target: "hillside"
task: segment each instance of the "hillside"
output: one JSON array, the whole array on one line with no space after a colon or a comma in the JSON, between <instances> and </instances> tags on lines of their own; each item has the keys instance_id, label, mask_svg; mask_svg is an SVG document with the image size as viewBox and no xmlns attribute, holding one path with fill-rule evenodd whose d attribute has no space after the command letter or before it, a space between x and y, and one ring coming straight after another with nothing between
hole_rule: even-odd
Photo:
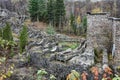
<instances>
[{"instance_id":1,"label":"hillside","mask_svg":"<svg viewBox=\"0 0 120 80\"><path fill-rule=\"evenodd\" d=\"M93 0L95 1L89 0L77 0L73 1L55 0L0 0L0 80L120 80L120 17L120 0Z\"/></svg>"}]
</instances>

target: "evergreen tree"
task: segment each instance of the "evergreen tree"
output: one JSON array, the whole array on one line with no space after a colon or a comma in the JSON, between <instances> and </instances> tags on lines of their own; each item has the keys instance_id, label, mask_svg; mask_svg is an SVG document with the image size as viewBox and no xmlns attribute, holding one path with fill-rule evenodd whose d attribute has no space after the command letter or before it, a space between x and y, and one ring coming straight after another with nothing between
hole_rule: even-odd
<instances>
[{"instance_id":1,"label":"evergreen tree","mask_svg":"<svg viewBox=\"0 0 120 80\"><path fill-rule=\"evenodd\" d=\"M71 13L70 20L70 26L71 26L74 33L75 34L77 34L75 22L75 16L72 14Z\"/></svg>"},{"instance_id":2,"label":"evergreen tree","mask_svg":"<svg viewBox=\"0 0 120 80\"><path fill-rule=\"evenodd\" d=\"M62 23L64 22L65 16L65 9L64 0L56 0L55 9L55 20L56 26L59 26L59 29L63 24Z\"/></svg>"},{"instance_id":3,"label":"evergreen tree","mask_svg":"<svg viewBox=\"0 0 120 80\"><path fill-rule=\"evenodd\" d=\"M54 20L55 10L54 11L55 7L55 1L53 0L48 0L47 7L47 14L48 24L49 22L52 26L54 24Z\"/></svg>"},{"instance_id":4,"label":"evergreen tree","mask_svg":"<svg viewBox=\"0 0 120 80\"><path fill-rule=\"evenodd\" d=\"M47 9L46 0L38 0L38 15L39 21L46 21Z\"/></svg>"},{"instance_id":5,"label":"evergreen tree","mask_svg":"<svg viewBox=\"0 0 120 80\"><path fill-rule=\"evenodd\" d=\"M24 51L25 47L27 44L28 40L27 27L25 26L23 26L23 28L21 32L20 33L20 38L19 36L20 42L20 53L22 53Z\"/></svg>"},{"instance_id":6,"label":"evergreen tree","mask_svg":"<svg viewBox=\"0 0 120 80\"><path fill-rule=\"evenodd\" d=\"M88 31L87 30L87 17L85 17L87 16L83 17L83 23L82 21L83 24L84 32Z\"/></svg>"},{"instance_id":7,"label":"evergreen tree","mask_svg":"<svg viewBox=\"0 0 120 80\"><path fill-rule=\"evenodd\" d=\"M2 37L2 29L0 27L0 37Z\"/></svg>"},{"instance_id":8,"label":"evergreen tree","mask_svg":"<svg viewBox=\"0 0 120 80\"><path fill-rule=\"evenodd\" d=\"M6 23L6 25L4 29L3 30L3 37L2 35L3 39L10 41L13 41L13 38L11 28L9 23Z\"/></svg>"},{"instance_id":9,"label":"evergreen tree","mask_svg":"<svg viewBox=\"0 0 120 80\"><path fill-rule=\"evenodd\" d=\"M38 0L30 0L29 3L29 11L31 19L31 21L37 21L38 15Z\"/></svg>"}]
</instances>

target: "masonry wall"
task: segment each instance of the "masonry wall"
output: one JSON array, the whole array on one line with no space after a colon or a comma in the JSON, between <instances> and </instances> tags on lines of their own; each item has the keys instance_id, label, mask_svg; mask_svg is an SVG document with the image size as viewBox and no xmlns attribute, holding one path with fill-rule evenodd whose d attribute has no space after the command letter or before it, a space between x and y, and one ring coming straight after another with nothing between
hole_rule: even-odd
<instances>
[{"instance_id":1,"label":"masonry wall","mask_svg":"<svg viewBox=\"0 0 120 80\"><path fill-rule=\"evenodd\" d=\"M108 49L110 45L111 44L109 44L111 40L112 28L112 20L108 20L109 15L106 13L101 13L97 14L88 14L87 17L88 22L87 33L87 47L91 47L96 48L105 49L103 48Z\"/></svg>"},{"instance_id":2,"label":"masonry wall","mask_svg":"<svg viewBox=\"0 0 120 80\"><path fill-rule=\"evenodd\" d=\"M106 50L104 49L109 50L111 50L114 57L114 62L116 66L120 66L120 18L110 18L108 14L106 13L100 13L98 14L88 14L87 17L88 22L87 25L88 23L87 32L87 48L91 49L89 48L93 47L91 48L96 48Z\"/></svg>"},{"instance_id":3,"label":"masonry wall","mask_svg":"<svg viewBox=\"0 0 120 80\"><path fill-rule=\"evenodd\" d=\"M115 46L115 51L114 55L115 55L114 59L116 66L120 66L120 19L116 20L114 20L113 23L113 28L114 32L113 33L114 37L113 35L113 39Z\"/></svg>"}]
</instances>

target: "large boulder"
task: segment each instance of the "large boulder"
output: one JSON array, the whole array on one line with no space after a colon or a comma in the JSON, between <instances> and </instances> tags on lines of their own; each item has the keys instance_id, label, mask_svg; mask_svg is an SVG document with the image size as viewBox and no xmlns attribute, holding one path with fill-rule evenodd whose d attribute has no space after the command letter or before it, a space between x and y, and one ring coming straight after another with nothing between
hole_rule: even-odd
<instances>
[{"instance_id":1,"label":"large boulder","mask_svg":"<svg viewBox=\"0 0 120 80\"><path fill-rule=\"evenodd\" d=\"M38 68L45 68L49 67L49 60L43 56L42 57L41 53L37 52L31 52L30 51L29 56L30 65Z\"/></svg>"}]
</instances>

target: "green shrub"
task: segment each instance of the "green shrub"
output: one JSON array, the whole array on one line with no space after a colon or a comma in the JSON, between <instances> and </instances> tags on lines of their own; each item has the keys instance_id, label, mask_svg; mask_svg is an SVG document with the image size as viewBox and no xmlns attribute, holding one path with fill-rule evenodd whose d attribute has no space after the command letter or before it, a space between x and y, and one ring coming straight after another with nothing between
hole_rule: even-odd
<instances>
[{"instance_id":1,"label":"green shrub","mask_svg":"<svg viewBox=\"0 0 120 80\"><path fill-rule=\"evenodd\" d=\"M94 52L95 56L94 59L96 64L97 63L102 62L103 52L103 50L101 49L99 50L98 48L94 48Z\"/></svg>"},{"instance_id":2,"label":"green shrub","mask_svg":"<svg viewBox=\"0 0 120 80\"><path fill-rule=\"evenodd\" d=\"M43 69L39 70L37 72L37 80L43 80L44 75L46 75L48 73Z\"/></svg>"},{"instance_id":3,"label":"green shrub","mask_svg":"<svg viewBox=\"0 0 120 80\"><path fill-rule=\"evenodd\" d=\"M54 35L55 33L55 28L54 30L53 26L49 25L47 28L46 32L51 35Z\"/></svg>"},{"instance_id":4,"label":"green shrub","mask_svg":"<svg viewBox=\"0 0 120 80\"><path fill-rule=\"evenodd\" d=\"M19 43L20 49L20 53L22 53L24 51L25 47L27 44L28 40L27 27L25 26L23 26L22 30L21 30L19 38L20 40L20 45Z\"/></svg>"},{"instance_id":5,"label":"green shrub","mask_svg":"<svg viewBox=\"0 0 120 80\"><path fill-rule=\"evenodd\" d=\"M13 41L13 38L11 28L9 23L6 23L5 29L4 27L3 30L3 37L2 35L3 39L10 41Z\"/></svg>"},{"instance_id":6,"label":"green shrub","mask_svg":"<svg viewBox=\"0 0 120 80\"><path fill-rule=\"evenodd\" d=\"M16 46L18 44L16 42L12 41L5 40L1 38L0 39L0 47L8 49L9 48L10 49L12 47Z\"/></svg>"},{"instance_id":7,"label":"green shrub","mask_svg":"<svg viewBox=\"0 0 120 80\"><path fill-rule=\"evenodd\" d=\"M2 33L3 35L2 30L2 29L0 27L0 37L2 37Z\"/></svg>"},{"instance_id":8,"label":"green shrub","mask_svg":"<svg viewBox=\"0 0 120 80\"><path fill-rule=\"evenodd\" d=\"M6 41L1 38L0 39L0 47L2 48L6 47L5 46Z\"/></svg>"},{"instance_id":9,"label":"green shrub","mask_svg":"<svg viewBox=\"0 0 120 80\"><path fill-rule=\"evenodd\" d=\"M75 22L75 16L72 14L71 13L70 20L70 25L75 35L76 33L77 35L77 28Z\"/></svg>"},{"instance_id":10,"label":"green shrub","mask_svg":"<svg viewBox=\"0 0 120 80\"><path fill-rule=\"evenodd\" d=\"M56 80L56 77L54 75L50 74L50 80Z\"/></svg>"},{"instance_id":11,"label":"green shrub","mask_svg":"<svg viewBox=\"0 0 120 80\"><path fill-rule=\"evenodd\" d=\"M114 75L116 76L111 80L120 80L120 77L118 75Z\"/></svg>"}]
</instances>

